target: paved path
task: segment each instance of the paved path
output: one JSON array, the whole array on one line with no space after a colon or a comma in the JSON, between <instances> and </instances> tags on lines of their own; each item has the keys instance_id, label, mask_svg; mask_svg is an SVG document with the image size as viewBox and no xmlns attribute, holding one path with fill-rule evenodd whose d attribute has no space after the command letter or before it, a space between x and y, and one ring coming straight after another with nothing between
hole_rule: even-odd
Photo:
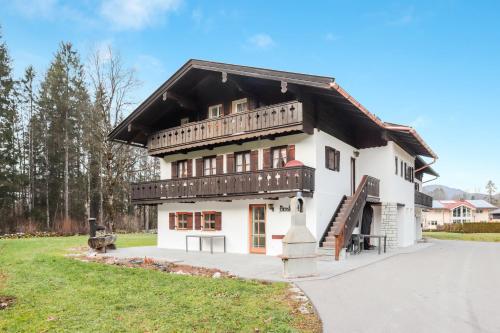
<instances>
[{"instance_id":1,"label":"paved path","mask_svg":"<svg viewBox=\"0 0 500 333\"><path fill-rule=\"evenodd\" d=\"M431 240L435 245L416 252L395 255L384 260L324 280L304 281L297 283L313 301L323 321L326 332L371 332L500 332L500 244L492 243Z\"/></svg>"},{"instance_id":2,"label":"paved path","mask_svg":"<svg viewBox=\"0 0 500 333\"><path fill-rule=\"evenodd\" d=\"M166 249L151 246L147 247L142 247L120 248L116 250L109 251L105 256L112 256L124 258L128 258L137 257L142 258L147 257L155 259L201 267L216 268L226 271L243 278L256 279L271 281L291 281L283 278L283 264L280 258L276 257L254 254L234 254L214 252L215 253L193 251L187 252L180 250ZM361 255L349 256L349 258L340 262L334 262L332 257L322 257L318 258L318 276L301 279L296 279L293 281L313 280L326 278L341 274L388 258L397 255L402 252L406 252L417 251L428 246L430 244L419 244L409 248L393 250L378 255L376 250L368 251L364 251Z\"/></svg>"}]
</instances>

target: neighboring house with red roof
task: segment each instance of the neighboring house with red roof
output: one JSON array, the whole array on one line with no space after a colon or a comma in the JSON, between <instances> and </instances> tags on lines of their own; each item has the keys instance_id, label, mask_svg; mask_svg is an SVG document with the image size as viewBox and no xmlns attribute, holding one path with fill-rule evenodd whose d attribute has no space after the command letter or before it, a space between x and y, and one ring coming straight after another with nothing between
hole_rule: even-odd
<instances>
[{"instance_id":1,"label":"neighboring house with red roof","mask_svg":"<svg viewBox=\"0 0 500 333\"><path fill-rule=\"evenodd\" d=\"M423 214L423 229L428 229L432 230L445 224L454 223L485 222L491 221L491 213L498 208L484 200L433 200L432 208Z\"/></svg>"}]
</instances>

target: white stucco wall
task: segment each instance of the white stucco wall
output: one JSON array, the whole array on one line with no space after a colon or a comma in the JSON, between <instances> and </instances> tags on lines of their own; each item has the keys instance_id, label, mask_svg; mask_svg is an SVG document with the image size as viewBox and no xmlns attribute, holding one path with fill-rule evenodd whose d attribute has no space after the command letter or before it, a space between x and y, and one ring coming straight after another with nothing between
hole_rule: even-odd
<instances>
[{"instance_id":1,"label":"white stucco wall","mask_svg":"<svg viewBox=\"0 0 500 333\"><path fill-rule=\"evenodd\" d=\"M380 179L380 202L393 203L398 203L398 246L408 246L414 244L417 238L416 227L414 201L414 184L401 176L400 162L406 163L408 167L414 167L414 157L409 154L392 141L385 146L365 149L361 149L357 163L357 167L360 177L363 175L369 175ZM398 156L398 174L395 173L395 157Z\"/></svg>"},{"instance_id":2,"label":"white stucco wall","mask_svg":"<svg viewBox=\"0 0 500 333\"><path fill-rule=\"evenodd\" d=\"M266 204L266 255L279 255L282 251L282 239L272 239L272 235L285 235L290 225L290 212L280 212L280 206L289 207L290 203L290 198L282 198L278 200L264 200L260 199L250 200L234 200L230 202L207 201L194 204L188 203L168 203L160 205L158 209L158 248L185 249L186 235L197 235L201 234L212 235L218 234L226 236L226 251L232 253L249 253L249 239L250 226L249 213L249 204ZM201 212L203 211L221 211L222 227L220 231L176 230L169 230L169 212ZM190 250L197 251L199 247L197 239L190 238L189 245ZM306 223L310 229L314 229L314 219L312 214L308 214ZM214 240L214 251L223 251L222 241ZM305 198L305 212L309 212L312 203L311 199ZM203 243L203 251L209 251L209 240ZM269 208L269 204L274 205L274 211Z\"/></svg>"},{"instance_id":3,"label":"white stucco wall","mask_svg":"<svg viewBox=\"0 0 500 333\"><path fill-rule=\"evenodd\" d=\"M412 167L414 158L392 142L386 146L359 150L334 137L316 129L313 135L299 134L281 137L271 140L258 140L241 144L217 147L212 150L202 150L181 154L170 155L160 160L161 179L171 179L171 161L199 158L205 156L220 155L240 151L259 150L259 170L263 166L263 149L270 147L295 144L295 158L308 166L315 168L315 190L313 199L306 199L307 225L317 240L321 237L343 195L351 195L351 157L356 157L356 150L360 155L356 159L356 187L364 174L380 179L380 197L382 202L398 203L398 230L399 246L407 246L414 243L418 233L415 225L414 198L414 184L394 173L394 159L396 155ZM199 230L186 231L168 230L168 212L213 210L222 212L222 230L209 232L224 234L227 238L227 252L248 253L249 243L248 204L273 204L275 208L274 212L268 209L267 242L267 255L277 255L281 253L281 240L273 240L271 235L285 235L290 223L289 213L279 211L279 205L289 206L289 198L284 198L277 201L257 199L253 200L234 200L230 202L198 202L194 204L168 203L159 206L158 237L158 247L185 249L185 234L200 234ZM325 168L325 145L340 151L340 171L333 171ZM381 229L381 216L380 207L374 206L374 215L373 232L379 234ZM197 249L194 239L189 248ZM194 176L196 166L192 163ZM226 164L224 158L224 171L226 171Z\"/></svg>"}]
</instances>

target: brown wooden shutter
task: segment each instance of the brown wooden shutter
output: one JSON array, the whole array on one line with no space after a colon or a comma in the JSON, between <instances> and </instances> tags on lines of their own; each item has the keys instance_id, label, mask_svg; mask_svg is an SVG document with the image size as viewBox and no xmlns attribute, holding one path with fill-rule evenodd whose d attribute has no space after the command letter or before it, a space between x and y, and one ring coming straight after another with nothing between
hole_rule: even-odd
<instances>
[{"instance_id":1,"label":"brown wooden shutter","mask_svg":"<svg viewBox=\"0 0 500 333\"><path fill-rule=\"evenodd\" d=\"M336 171L340 171L340 152L339 150L335 150L335 155L336 167L335 165Z\"/></svg>"},{"instance_id":2,"label":"brown wooden shutter","mask_svg":"<svg viewBox=\"0 0 500 333\"><path fill-rule=\"evenodd\" d=\"M258 169L258 151L256 150L252 150L250 154L250 170L253 171L257 171Z\"/></svg>"},{"instance_id":3,"label":"brown wooden shutter","mask_svg":"<svg viewBox=\"0 0 500 333\"><path fill-rule=\"evenodd\" d=\"M263 169L267 169L271 168L271 148L265 148L267 149L263 149Z\"/></svg>"},{"instance_id":4,"label":"brown wooden shutter","mask_svg":"<svg viewBox=\"0 0 500 333\"><path fill-rule=\"evenodd\" d=\"M195 164L196 172L196 176L198 177L203 176L203 158L197 158Z\"/></svg>"},{"instance_id":5,"label":"brown wooden shutter","mask_svg":"<svg viewBox=\"0 0 500 333\"><path fill-rule=\"evenodd\" d=\"M201 212L195 212L195 230L201 230Z\"/></svg>"},{"instance_id":6,"label":"brown wooden shutter","mask_svg":"<svg viewBox=\"0 0 500 333\"><path fill-rule=\"evenodd\" d=\"M171 176L172 180L174 178L178 178L177 171L177 162L171 162Z\"/></svg>"},{"instance_id":7,"label":"brown wooden shutter","mask_svg":"<svg viewBox=\"0 0 500 333\"><path fill-rule=\"evenodd\" d=\"M192 177L193 166L192 165L192 159L188 159L187 162L187 177Z\"/></svg>"},{"instance_id":8,"label":"brown wooden shutter","mask_svg":"<svg viewBox=\"0 0 500 333\"><path fill-rule=\"evenodd\" d=\"M226 172L229 173L235 172L235 158L234 153L231 153L226 155L226 165L227 169Z\"/></svg>"},{"instance_id":9,"label":"brown wooden shutter","mask_svg":"<svg viewBox=\"0 0 500 333\"><path fill-rule=\"evenodd\" d=\"M295 145L288 145L287 150L287 162L290 161L295 160Z\"/></svg>"},{"instance_id":10,"label":"brown wooden shutter","mask_svg":"<svg viewBox=\"0 0 500 333\"><path fill-rule=\"evenodd\" d=\"M216 157L216 173L218 174L222 174L223 172L223 155L219 155L217 156Z\"/></svg>"},{"instance_id":11,"label":"brown wooden shutter","mask_svg":"<svg viewBox=\"0 0 500 333\"><path fill-rule=\"evenodd\" d=\"M221 212L215 212L215 230L220 230L222 229Z\"/></svg>"},{"instance_id":12,"label":"brown wooden shutter","mask_svg":"<svg viewBox=\"0 0 500 333\"><path fill-rule=\"evenodd\" d=\"M325 146L325 168L330 169L329 161L329 157L330 149L328 146Z\"/></svg>"},{"instance_id":13,"label":"brown wooden shutter","mask_svg":"<svg viewBox=\"0 0 500 333\"><path fill-rule=\"evenodd\" d=\"M170 230L174 230L175 228L175 219L176 217L175 213L169 213L169 228Z\"/></svg>"},{"instance_id":14,"label":"brown wooden shutter","mask_svg":"<svg viewBox=\"0 0 500 333\"><path fill-rule=\"evenodd\" d=\"M192 230L193 228L193 215L194 214L190 213L188 214L187 215L187 229Z\"/></svg>"}]
</instances>

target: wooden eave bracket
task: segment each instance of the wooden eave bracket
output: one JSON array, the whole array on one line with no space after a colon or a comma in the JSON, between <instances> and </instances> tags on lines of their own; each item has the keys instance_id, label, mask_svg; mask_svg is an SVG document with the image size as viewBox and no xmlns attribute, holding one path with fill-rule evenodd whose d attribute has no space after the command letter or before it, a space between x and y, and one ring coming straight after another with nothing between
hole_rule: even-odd
<instances>
[{"instance_id":1,"label":"wooden eave bracket","mask_svg":"<svg viewBox=\"0 0 500 333\"><path fill-rule=\"evenodd\" d=\"M287 86L287 82L285 81L281 81L281 91L282 93L286 93L288 89Z\"/></svg>"}]
</instances>

